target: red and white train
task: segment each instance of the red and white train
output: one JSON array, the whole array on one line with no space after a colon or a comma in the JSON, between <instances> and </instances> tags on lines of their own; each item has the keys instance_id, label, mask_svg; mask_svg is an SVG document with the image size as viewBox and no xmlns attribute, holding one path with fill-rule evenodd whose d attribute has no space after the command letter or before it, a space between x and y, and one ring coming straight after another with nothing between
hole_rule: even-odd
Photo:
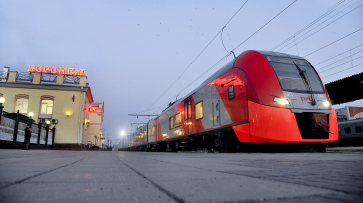
<instances>
[{"instance_id":1,"label":"red and white train","mask_svg":"<svg viewBox=\"0 0 363 203\"><path fill-rule=\"evenodd\" d=\"M158 116L133 134L131 147L126 148L130 150L145 150L148 142L151 151L177 151L185 148L192 150L199 148L206 148L213 150L231 151L236 148L242 143L321 143L336 142L338 138L338 125L335 110L331 107L328 94L321 80L313 66L304 58L277 52L249 50L243 53L220 69L189 94L173 103Z\"/></svg>"}]
</instances>

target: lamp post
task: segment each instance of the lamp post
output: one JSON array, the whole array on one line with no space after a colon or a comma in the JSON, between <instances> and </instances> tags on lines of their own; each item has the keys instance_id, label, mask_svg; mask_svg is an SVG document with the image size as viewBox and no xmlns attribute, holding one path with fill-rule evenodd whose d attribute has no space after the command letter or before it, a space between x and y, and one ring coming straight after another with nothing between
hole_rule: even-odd
<instances>
[{"instance_id":1,"label":"lamp post","mask_svg":"<svg viewBox=\"0 0 363 203\"><path fill-rule=\"evenodd\" d=\"M46 122L47 126L46 124L46 136L45 145L48 145L48 137L49 129L50 125L49 127L50 123L50 122L48 119Z\"/></svg>"},{"instance_id":2,"label":"lamp post","mask_svg":"<svg viewBox=\"0 0 363 203\"><path fill-rule=\"evenodd\" d=\"M29 124L31 127L32 123L32 119L34 115L34 113L33 112L29 112L28 114L29 118Z\"/></svg>"},{"instance_id":3,"label":"lamp post","mask_svg":"<svg viewBox=\"0 0 363 203\"><path fill-rule=\"evenodd\" d=\"M121 134L122 140L122 145L124 148L126 144L125 143L124 137L125 135L125 131L121 131L120 136Z\"/></svg>"},{"instance_id":4,"label":"lamp post","mask_svg":"<svg viewBox=\"0 0 363 203\"><path fill-rule=\"evenodd\" d=\"M131 136L134 134L130 133L127 133L123 131L121 133L122 140L121 140L122 142L124 147L128 147L131 146Z\"/></svg>"},{"instance_id":5,"label":"lamp post","mask_svg":"<svg viewBox=\"0 0 363 203\"><path fill-rule=\"evenodd\" d=\"M1 123L1 119L3 108L3 103L5 103L5 98L4 97L0 97L0 125Z\"/></svg>"}]
</instances>

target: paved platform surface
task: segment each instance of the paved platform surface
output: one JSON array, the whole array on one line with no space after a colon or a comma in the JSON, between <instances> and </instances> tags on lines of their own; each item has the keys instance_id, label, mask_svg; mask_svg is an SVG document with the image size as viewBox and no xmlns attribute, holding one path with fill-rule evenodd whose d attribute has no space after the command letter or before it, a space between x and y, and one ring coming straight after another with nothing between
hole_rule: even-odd
<instances>
[{"instance_id":1,"label":"paved platform surface","mask_svg":"<svg viewBox=\"0 0 363 203\"><path fill-rule=\"evenodd\" d=\"M32 150L28 151L18 150L0 150L0 202L78 202L197 202L293 202L297 203L306 202L363 202L363 151L352 151L317 153L238 153L234 154L202 153L155 153L133 152L70 151Z\"/></svg>"}]
</instances>

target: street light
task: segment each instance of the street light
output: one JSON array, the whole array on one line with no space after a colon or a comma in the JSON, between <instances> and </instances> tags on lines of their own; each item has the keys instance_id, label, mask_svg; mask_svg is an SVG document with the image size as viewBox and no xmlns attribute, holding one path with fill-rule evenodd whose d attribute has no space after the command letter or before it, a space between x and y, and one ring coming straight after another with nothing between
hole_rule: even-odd
<instances>
[{"instance_id":1,"label":"street light","mask_svg":"<svg viewBox=\"0 0 363 203\"><path fill-rule=\"evenodd\" d=\"M48 121L47 119L46 124L49 125L50 123L49 119Z\"/></svg>"},{"instance_id":2,"label":"street light","mask_svg":"<svg viewBox=\"0 0 363 203\"><path fill-rule=\"evenodd\" d=\"M29 112L28 114L29 118L29 124L31 127L32 123L32 118L34 115L34 113L33 112Z\"/></svg>"}]
</instances>

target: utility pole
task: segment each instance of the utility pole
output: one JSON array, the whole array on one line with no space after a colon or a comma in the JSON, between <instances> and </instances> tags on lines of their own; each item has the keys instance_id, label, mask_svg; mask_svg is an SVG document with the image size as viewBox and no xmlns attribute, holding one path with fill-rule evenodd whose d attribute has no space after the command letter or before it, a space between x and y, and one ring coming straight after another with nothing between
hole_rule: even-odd
<instances>
[{"instance_id":1,"label":"utility pole","mask_svg":"<svg viewBox=\"0 0 363 203\"><path fill-rule=\"evenodd\" d=\"M148 140L148 122L146 123L131 123L131 125L134 124L146 124L147 126L147 136L146 134L147 140L146 151L150 150L149 149ZM136 117L143 116L148 116L148 118L151 116L157 116L159 115L149 114L151 115L143 114L128 114L128 116L138 116ZM148 120L149 122L149 119Z\"/></svg>"}]
</instances>

